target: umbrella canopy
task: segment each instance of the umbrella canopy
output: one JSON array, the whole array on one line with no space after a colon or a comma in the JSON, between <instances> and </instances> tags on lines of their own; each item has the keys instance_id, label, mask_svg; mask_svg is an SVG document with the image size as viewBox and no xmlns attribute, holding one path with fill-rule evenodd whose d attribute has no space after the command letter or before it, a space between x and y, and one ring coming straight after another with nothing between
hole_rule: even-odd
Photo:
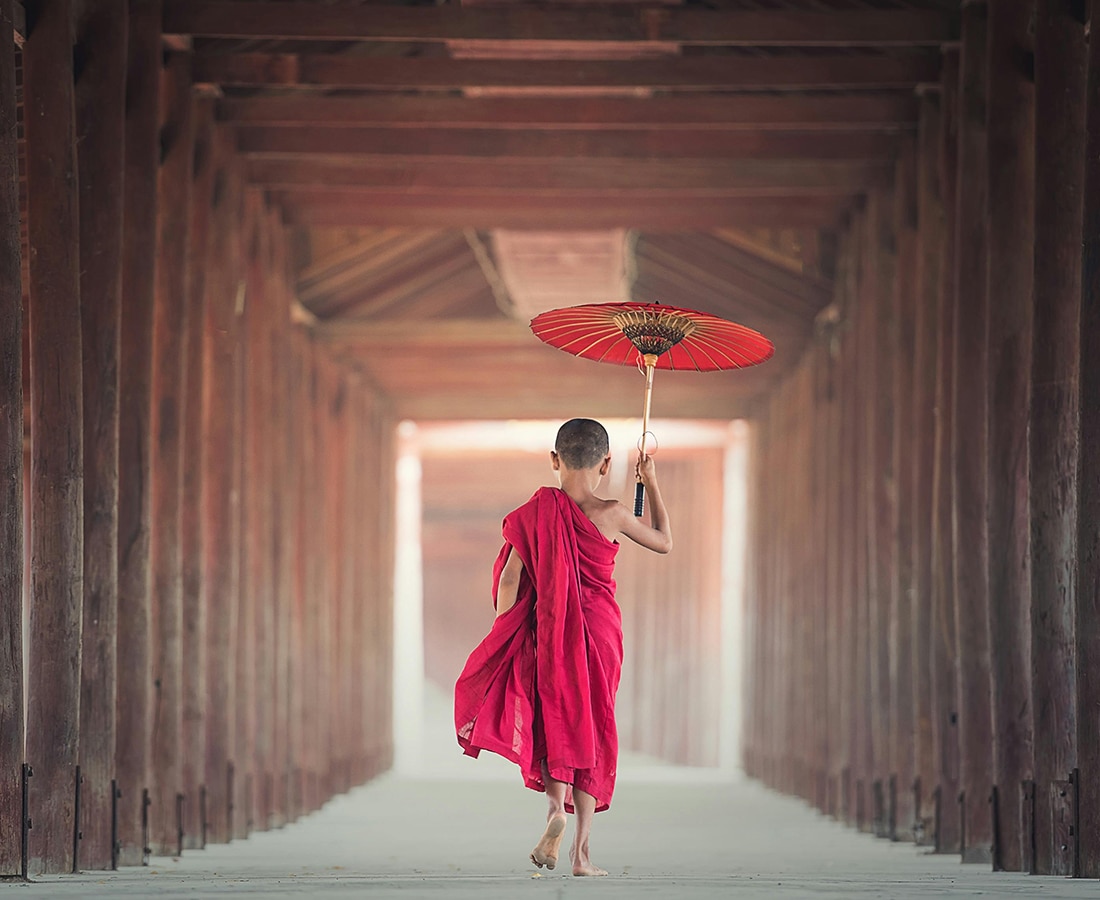
<instances>
[{"instance_id":1,"label":"umbrella canopy","mask_svg":"<svg viewBox=\"0 0 1100 900\"><path fill-rule=\"evenodd\" d=\"M535 317L530 323L533 333L546 343L575 355L601 362L625 365L643 365L672 370L713 371L747 367L766 361L774 354L774 344L758 332L708 313L655 303L625 302L621 303L593 304L550 310Z\"/></svg>"}]
</instances>

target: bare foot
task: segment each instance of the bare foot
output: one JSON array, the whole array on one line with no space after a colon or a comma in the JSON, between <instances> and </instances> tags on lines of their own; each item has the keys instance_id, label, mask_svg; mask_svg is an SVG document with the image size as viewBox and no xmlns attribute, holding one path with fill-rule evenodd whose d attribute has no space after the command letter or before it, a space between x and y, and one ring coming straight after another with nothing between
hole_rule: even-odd
<instances>
[{"instance_id":1,"label":"bare foot","mask_svg":"<svg viewBox=\"0 0 1100 900\"><path fill-rule=\"evenodd\" d=\"M566 825L566 817L562 812L550 817L545 831L542 837L530 855L530 859L536 867L541 868L545 865L548 869L553 870L556 866L560 846Z\"/></svg>"},{"instance_id":2,"label":"bare foot","mask_svg":"<svg viewBox=\"0 0 1100 900\"><path fill-rule=\"evenodd\" d=\"M592 864L587 852L586 848L584 852L578 852L576 848L572 848L570 854L573 866L572 872L574 876L607 876L608 872Z\"/></svg>"}]
</instances>

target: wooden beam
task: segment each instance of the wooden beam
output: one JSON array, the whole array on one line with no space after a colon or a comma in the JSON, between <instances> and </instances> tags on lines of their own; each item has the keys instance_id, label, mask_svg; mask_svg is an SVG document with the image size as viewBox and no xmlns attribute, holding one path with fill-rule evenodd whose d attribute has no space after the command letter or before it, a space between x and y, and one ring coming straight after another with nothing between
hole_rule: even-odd
<instances>
[{"instance_id":1,"label":"wooden beam","mask_svg":"<svg viewBox=\"0 0 1100 900\"><path fill-rule=\"evenodd\" d=\"M553 159L535 161L450 159L444 163L434 162L365 160L357 162L262 158L250 160L245 168L250 181L271 188L335 188L409 194L488 193L519 190L551 193L579 191L621 192L625 196L666 192L670 194L741 197L798 193L836 195L855 193L890 182L890 166L867 163L759 161L736 163L688 161L565 161Z\"/></svg>"},{"instance_id":2,"label":"wooden beam","mask_svg":"<svg viewBox=\"0 0 1100 900\"><path fill-rule=\"evenodd\" d=\"M1035 207L1035 87L1018 61L1029 46L1030 10L1011 0L993 0L989 6L989 90L988 127L989 319L989 545L1000 550L989 555L989 573L993 735L993 782L997 791L994 868L1015 871L1022 869L1020 783L1032 779L1032 713L1030 687L1030 538L1028 456Z\"/></svg>"},{"instance_id":3,"label":"wooden beam","mask_svg":"<svg viewBox=\"0 0 1100 900\"><path fill-rule=\"evenodd\" d=\"M424 58L393 58L308 54L246 53L240 54L201 52L194 57L194 81L228 86L271 85L323 88L421 89L456 90L468 88L551 89L747 90L752 89L807 90L870 88L907 88L938 79L939 57L921 53L897 57L885 56L820 55L791 57L709 56L651 59L640 61L598 61L544 60L533 66L528 60Z\"/></svg>"},{"instance_id":4,"label":"wooden beam","mask_svg":"<svg viewBox=\"0 0 1100 900\"><path fill-rule=\"evenodd\" d=\"M74 106L72 6L70 0L49 0L38 5L37 15L24 52L24 116L30 260L30 346L32 439L31 472L31 612L28 654L27 759L34 768L29 799L35 812L28 853L30 874L71 873L74 863L74 803L76 767L78 763L83 579L83 475L82 360L78 189Z\"/></svg>"},{"instance_id":5,"label":"wooden beam","mask_svg":"<svg viewBox=\"0 0 1100 900\"><path fill-rule=\"evenodd\" d=\"M621 196L603 195L591 192L567 198L533 194L517 191L490 197L473 198L456 195L438 197L402 196L387 192L356 191L354 195L336 191L273 191L273 199L282 207L287 224L348 227L385 226L441 228L483 227L570 228L640 227L670 231L720 227L829 227L837 225L848 204L838 198L794 196L737 200L698 198L673 204L665 197L625 199Z\"/></svg>"},{"instance_id":6,"label":"wooden beam","mask_svg":"<svg viewBox=\"0 0 1100 900\"><path fill-rule=\"evenodd\" d=\"M24 46L26 37L26 16L24 6L22 2L13 2L9 14L10 18L5 23L3 27L5 31L10 27L14 35L14 45L21 48Z\"/></svg>"},{"instance_id":7,"label":"wooden beam","mask_svg":"<svg viewBox=\"0 0 1100 900\"><path fill-rule=\"evenodd\" d=\"M122 304L120 351L120 415L119 454L120 482L119 507L119 584L117 652L119 670L126 674L118 683L116 769L119 791L119 864L140 865L144 856L142 791L149 786L149 741L153 720L151 664L151 603L149 557L150 436L153 298L155 276L157 195L156 178L159 155L159 74L161 66L160 9L158 1L131 0L129 24L124 191L124 221L126 237L123 247Z\"/></svg>"},{"instance_id":8,"label":"wooden beam","mask_svg":"<svg viewBox=\"0 0 1100 900\"><path fill-rule=\"evenodd\" d=\"M1056 840L1055 782L1064 782L1077 765L1077 721L1080 711L1075 688L1074 632L1076 612L1078 434L1079 402L1081 275L1088 53L1086 34L1075 4L1066 0L1038 0L1035 24L1035 86L1036 104L1033 355L1031 373L1030 471L1031 529L1031 655L1035 782L1035 867L1037 874L1076 875L1071 843Z\"/></svg>"},{"instance_id":9,"label":"wooden beam","mask_svg":"<svg viewBox=\"0 0 1100 900\"><path fill-rule=\"evenodd\" d=\"M713 159L789 159L882 160L892 158L897 148L897 136L880 132L805 132L696 131L684 132L659 128L644 132L634 130L593 132L556 129L519 131L357 128L320 127L310 128L262 127L237 128L238 149L248 155L302 155L334 158L369 155L388 159L397 156L425 159L464 157L498 159L670 159L679 161Z\"/></svg>"},{"instance_id":10,"label":"wooden beam","mask_svg":"<svg viewBox=\"0 0 1100 900\"><path fill-rule=\"evenodd\" d=\"M244 2L190 2L175 0L166 6L164 33L220 38L347 41L433 41L462 40L580 42L603 41L646 44L660 42L707 45L764 46L872 46L939 45L956 39L957 26L949 14L931 11L762 11L600 6L582 9L525 7L437 7L433 8L367 7L346 2L320 6L299 2L266 2L262 10Z\"/></svg>"},{"instance_id":11,"label":"wooden beam","mask_svg":"<svg viewBox=\"0 0 1100 900\"><path fill-rule=\"evenodd\" d=\"M1100 405L1083 399L1100 396L1100 164L1100 41L1090 41L1087 92L1087 132L1084 207L1085 212L1080 325L1080 358L1079 391L1080 404L1078 489L1077 556L1076 583L1078 587L1075 628L1076 676L1079 702L1083 709L1095 709L1100 702ZM1086 776L1079 780L1078 876L1088 878L1100 878L1100 744L1100 718L1084 714L1077 719L1078 768ZM1093 22L1100 22L1100 2L1090 3Z\"/></svg>"},{"instance_id":12,"label":"wooden beam","mask_svg":"<svg viewBox=\"0 0 1100 900\"><path fill-rule=\"evenodd\" d=\"M14 43L4 39L0 43L0 269L9 275L0 280L0 411L0 508L7 511L0 519L0 877L21 874L21 766L24 761L23 743L24 723L23 689L24 521L24 419L22 342L24 321L21 275L21 223L18 188L19 168ZM14 6L11 0L0 0L0 33L12 28Z\"/></svg>"},{"instance_id":13,"label":"wooden beam","mask_svg":"<svg viewBox=\"0 0 1100 900\"><path fill-rule=\"evenodd\" d=\"M123 229L124 161L119 149L125 141L126 55L117 51L127 32L127 0L85 0L77 4L76 41L85 62L76 85L76 115L80 180L80 291L83 325L84 474L84 590L80 756L83 783L80 828L83 834L78 862L81 869L111 869L113 857L111 818L115 769L117 668L118 518L119 349Z\"/></svg>"},{"instance_id":14,"label":"wooden beam","mask_svg":"<svg viewBox=\"0 0 1100 900\"><path fill-rule=\"evenodd\" d=\"M301 95L223 99L218 106L220 120L240 125L433 127L505 130L525 129L622 130L668 128L699 130L888 130L910 125L916 120L916 100L909 92L878 92L855 96L739 95L632 97L581 96L564 98L551 96L474 98L424 95L333 97Z\"/></svg>"}]
</instances>

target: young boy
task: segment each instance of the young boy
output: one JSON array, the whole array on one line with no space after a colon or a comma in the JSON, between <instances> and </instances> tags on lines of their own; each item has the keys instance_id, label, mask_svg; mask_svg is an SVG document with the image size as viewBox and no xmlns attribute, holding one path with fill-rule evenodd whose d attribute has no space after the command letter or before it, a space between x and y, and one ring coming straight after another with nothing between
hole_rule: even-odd
<instances>
[{"instance_id":1,"label":"young boy","mask_svg":"<svg viewBox=\"0 0 1100 900\"><path fill-rule=\"evenodd\" d=\"M607 431L592 419L572 419L560 427L550 459L561 489L541 487L528 502L504 518L504 544L494 567L493 593L497 616L491 631L470 656L455 688L455 717L459 743L469 756L489 749L519 764L527 787L546 792L549 807L545 831L529 858L538 867L555 868L568 812L576 812L576 828L570 856L574 876L607 875L589 859L589 835L593 813L608 808L614 791L618 744L613 710L623 657L621 613L615 599L613 568L620 534L662 555L672 549L671 529L651 458L642 455L636 469L648 495L651 523L647 524L619 501L600 498L594 493L611 462Z\"/></svg>"}]
</instances>

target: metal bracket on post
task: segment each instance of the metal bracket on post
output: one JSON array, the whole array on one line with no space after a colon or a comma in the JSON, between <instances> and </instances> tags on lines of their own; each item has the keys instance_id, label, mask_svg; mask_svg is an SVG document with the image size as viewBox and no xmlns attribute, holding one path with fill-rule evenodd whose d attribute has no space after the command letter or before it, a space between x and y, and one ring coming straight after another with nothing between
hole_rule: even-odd
<instances>
[{"instance_id":1,"label":"metal bracket on post","mask_svg":"<svg viewBox=\"0 0 1100 900\"><path fill-rule=\"evenodd\" d=\"M254 789L254 775L250 772L245 777L245 834L251 834L254 825L253 812L255 804L253 795Z\"/></svg>"},{"instance_id":2,"label":"metal bracket on post","mask_svg":"<svg viewBox=\"0 0 1100 900\"><path fill-rule=\"evenodd\" d=\"M933 826L934 832L932 844L934 853L943 853L942 842L942 786L938 786L932 791L933 807Z\"/></svg>"},{"instance_id":3,"label":"metal bracket on post","mask_svg":"<svg viewBox=\"0 0 1100 900\"><path fill-rule=\"evenodd\" d=\"M148 866L150 860L151 852L149 836L149 808L152 802L150 796L149 791L146 787L142 792L142 866Z\"/></svg>"},{"instance_id":4,"label":"metal bracket on post","mask_svg":"<svg viewBox=\"0 0 1100 900\"><path fill-rule=\"evenodd\" d=\"M1068 780L1051 782L1050 797L1050 806L1052 827L1051 838L1051 854L1052 866L1050 874L1060 876L1072 876L1076 874L1074 862L1077 856L1076 821L1076 789L1071 775Z\"/></svg>"},{"instance_id":5,"label":"metal bracket on post","mask_svg":"<svg viewBox=\"0 0 1100 900\"><path fill-rule=\"evenodd\" d=\"M1002 830L1000 819L1000 807L998 786L992 785L989 801L991 813L992 835L992 844L991 848L992 866L993 871L1004 871L1003 859Z\"/></svg>"},{"instance_id":6,"label":"metal bracket on post","mask_svg":"<svg viewBox=\"0 0 1100 900\"><path fill-rule=\"evenodd\" d=\"M864 783L862 779L857 779L855 792L856 796L855 823L857 831L861 832L864 830L865 816L865 808Z\"/></svg>"},{"instance_id":7,"label":"metal bracket on post","mask_svg":"<svg viewBox=\"0 0 1100 900\"><path fill-rule=\"evenodd\" d=\"M119 801L123 793L117 788L117 779L112 779L111 786L111 869L117 872L121 848L121 844L118 834Z\"/></svg>"},{"instance_id":8,"label":"metal bracket on post","mask_svg":"<svg viewBox=\"0 0 1100 900\"><path fill-rule=\"evenodd\" d=\"M898 841L897 822L897 774L891 774L888 779L886 816L887 822L887 832L886 836L890 841Z\"/></svg>"},{"instance_id":9,"label":"metal bracket on post","mask_svg":"<svg viewBox=\"0 0 1100 900\"><path fill-rule=\"evenodd\" d=\"M227 762L227 824L226 841L229 842L233 840L234 834L234 820L235 806L234 799L235 777L235 768L233 762Z\"/></svg>"},{"instance_id":10,"label":"metal bracket on post","mask_svg":"<svg viewBox=\"0 0 1100 900\"><path fill-rule=\"evenodd\" d=\"M177 793L176 798L177 847L177 856L183 856L185 831L184 828L184 815L185 795L182 793Z\"/></svg>"},{"instance_id":11,"label":"metal bracket on post","mask_svg":"<svg viewBox=\"0 0 1100 900\"><path fill-rule=\"evenodd\" d=\"M83 837L80 825L82 812L82 790L83 778L79 764L75 769L75 786L73 837L73 859L72 874L79 874L79 857L80 843Z\"/></svg>"},{"instance_id":12,"label":"metal bracket on post","mask_svg":"<svg viewBox=\"0 0 1100 900\"><path fill-rule=\"evenodd\" d=\"M886 837L886 820L884 787L881 779L875 779L872 784L873 817L872 822L872 833L877 837Z\"/></svg>"},{"instance_id":13,"label":"metal bracket on post","mask_svg":"<svg viewBox=\"0 0 1100 900\"><path fill-rule=\"evenodd\" d=\"M961 857L965 860L967 848L966 813L966 798L965 791L960 791L957 797L959 829L959 844Z\"/></svg>"},{"instance_id":14,"label":"metal bracket on post","mask_svg":"<svg viewBox=\"0 0 1100 900\"><path fill-rule=\"evenodd\" d=\"M1080 769L1075 767L1070 775L1070 781L1072 785L1073 814L1072 821L1072 831L1074 852L1072 858L1072 877L1077 878L1083 877L1080 856L1081 841L1079 837L1080 833Z\"/></svg>"},{"instance_id":15,"label":"metal bracket on post","mask_svg":"<svg viewBox=\"0 0 1100 900\"><path fill-rule=\"evenodd\" d=\"M28 879L29 859L29 831L33 828L30 814L29 787L29 781L33 774L33 767L27 763L22 764L22 806L21 829L21 875L24 880Z\"/></svg>"},{"instance_id":16,"label":"metal bracket on post","mask_svg":"<svg viewBox=\"0 0 1100 900\"><path fill-rule=\"evenodd\" d=\"M201 785L199 789L199 803L200 807L199 811L200 825L200 849L206 849L208 824L207 817L207 791L205 785Z\"/></svg>"},{"instance_id":17,"label":"metal bracket on post","mask_svg":"<svg viewBox=\"0 0 1100 900\"><path fill-rule=\"evenodd\" d=\"M1036 846L1035 819L1035 782L1031 780L1023 780L1021 784L1021 863L1022 871L1028 874L1035 874Z\"/></svg>"}]
</instances>

